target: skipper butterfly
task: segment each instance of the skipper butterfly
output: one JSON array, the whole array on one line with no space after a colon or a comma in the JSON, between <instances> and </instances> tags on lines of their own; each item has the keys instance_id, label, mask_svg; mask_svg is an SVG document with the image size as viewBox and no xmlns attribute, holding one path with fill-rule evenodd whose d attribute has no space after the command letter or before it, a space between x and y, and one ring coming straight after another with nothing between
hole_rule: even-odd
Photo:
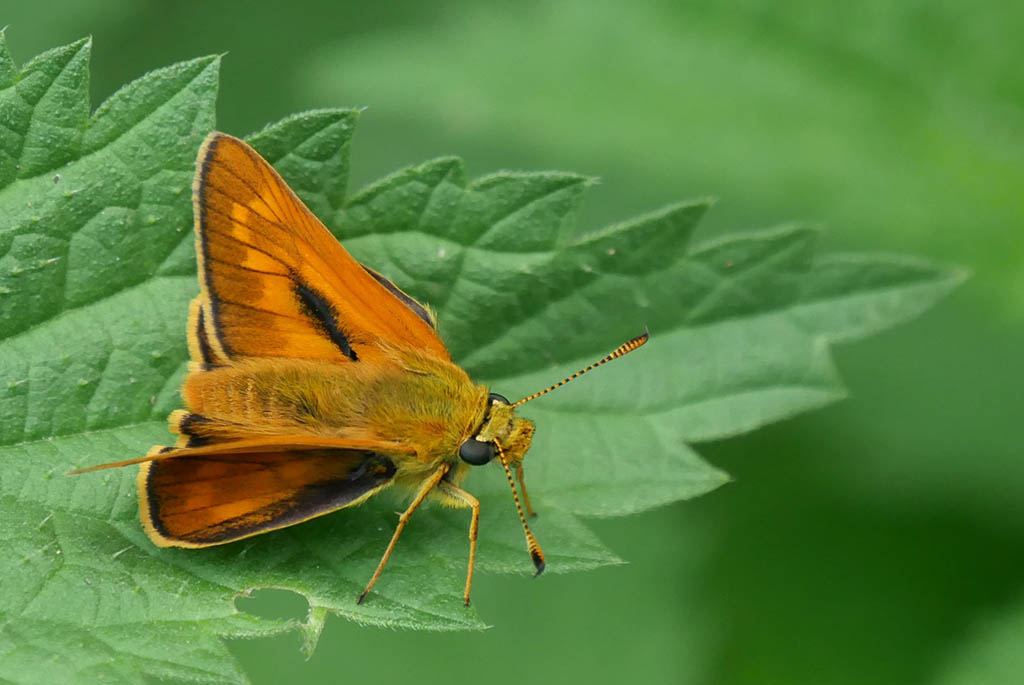
<instances>
[{"instance_id":1,"label":"skipper butterfly","mask_svg":"<svg viewBox=\"0 0 1024 685\"><path fill-rule=\"evenodd\" d=\"M627 342L606 357L545 390L513 402L475 382L452 361L430 311L381 274L355 260L292 191L274 169L244 141L214 131L199 150L193 196L200 294L190 304L187 338L191 362L181 393L186 408L170 414L169 425L178 438L173 447L155 447L144 457L86 468L71 473L140 464L137 482L141 522L149 538L159 547L201 548L233 542L359 504L387 488L398 487L414 494L359 601L363 601L378 579L411 515L428 497L451 507L471 509L469 558L464 597L469 605L481 504L460 486L471 468L497 461L506 474L537 574L544 570L544 556L525 519L532 511L523 479L523 460L534 432L534 423L515 415L516 408L647 342L647 332Z\"/></svg>"}]
</instances>

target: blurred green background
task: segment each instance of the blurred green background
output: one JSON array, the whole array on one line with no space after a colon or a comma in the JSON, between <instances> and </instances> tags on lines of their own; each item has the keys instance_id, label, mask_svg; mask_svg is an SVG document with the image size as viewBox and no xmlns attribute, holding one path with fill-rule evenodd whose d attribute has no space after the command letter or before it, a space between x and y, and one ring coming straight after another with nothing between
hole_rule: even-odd
<instances>
[{"instance_id":1,"label":"blurred green background","mask_svg":"<svg viewBox=\"0 0 1024 685\"><path fill-rule=\"evenodd\" d=\"M94 107L121 85L151 69L202 54L224 53L218 127L242 135L298 110L329 106L367 106L353 150L353 188L404 165L451 152L464 158L471 176L500 168L562 168L602 177L579 220L594 228L684 197L712 195L721 199L702 228L702 237L801 219L826 226L825 248L907 252L969 266L975 277L936 310L907 326L835 353L852 398L827 409L732 440L697 447L736 481L701 499L626 519L592 522L596 531L631 565L537 580L482 576L475 587L475 604L496 627L483 634L420 634L363 628L332 618L311 661L301 659L296 636L231 644L255 683L415 681L721 683L1024 683L1024 461L1019 436L1024 339L1024 80L1020 76L1022 3L870 0L842 5L799 0L724 3L563 1L502 3L339 2L335 0L247 3L70 0L7 5L0 19L17 60L91 33L95 37L92 90ZM304 602L294 596L265 596L246 606L258 611L304 613Z\"/></svg>"}]
</instances>

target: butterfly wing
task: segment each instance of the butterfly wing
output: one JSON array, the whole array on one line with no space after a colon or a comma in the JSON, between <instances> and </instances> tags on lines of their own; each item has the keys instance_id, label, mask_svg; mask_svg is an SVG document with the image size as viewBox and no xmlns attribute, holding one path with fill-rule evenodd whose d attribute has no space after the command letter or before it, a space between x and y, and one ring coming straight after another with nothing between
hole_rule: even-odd
<instances>
[{"instance_id":1,"label":"butterfly wing","mask_svg":"<svg viewBox=\"0 0 1024 685\"><path fill-rule=\"evenodd\" d=\"M209 449L179 450L175 456L142 463L138 477L140 516L148 536L157 546L196 548L222 544L287 526L359 503L391 484L396 470L394 462L387 455L364 449L269 445L250 445L218 452Z\"/></svg>"},{"instance_id":2,"label":"butterfly wing","mask_svg":"<svg viewBox=\"0 0 1024 685\"><path fill-rule=\"evenodd\" d=\"M243 141L214 131L199 152L194 190L194 207L201 293L191 326L190 343L194 359L210 364L243 357L278 357L319 359L346 362L378 354L380 342L416 348L446 360L450 358L428 310L379 274L360 265L288 187L274 169Z\"/></svg>"}]
</instances>

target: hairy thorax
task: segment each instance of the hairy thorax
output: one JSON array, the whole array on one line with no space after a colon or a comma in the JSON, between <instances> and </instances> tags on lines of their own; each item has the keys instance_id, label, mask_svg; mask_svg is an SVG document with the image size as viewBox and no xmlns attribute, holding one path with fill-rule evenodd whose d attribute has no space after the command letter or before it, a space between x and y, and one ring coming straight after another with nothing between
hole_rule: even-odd
<instances>
[{"instance_id":1,"label":"hairy thorax","mask_svg":"<svg viewBox=\"0 0 1024 685\"><path fill-rule=\"evenodd\" d=\"M473 383L466 373L452 363L398 348L389 348L384 363L338 363L298 359L248 359L188 376L182 391L188 410L210 421L208 432L230 439L257 433L278 436L298 435L367 440L390 441L417 448L409 469L416 470L417 463L426 469L445 459L455 460L459 445L479 427L487 410L487 388Z\"/></svg>"}]
</instances>

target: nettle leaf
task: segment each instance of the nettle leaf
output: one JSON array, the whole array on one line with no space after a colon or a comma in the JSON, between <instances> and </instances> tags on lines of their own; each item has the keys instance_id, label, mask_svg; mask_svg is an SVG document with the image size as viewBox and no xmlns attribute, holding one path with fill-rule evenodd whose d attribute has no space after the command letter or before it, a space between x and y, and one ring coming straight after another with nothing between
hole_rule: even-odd
<instances>
[{"instance_id":1,"label":"nettle leaf","mask_svg":"<svg viewBox=\"0 0 1024 685\"><path fill-rule=\"evenodd\" d=\"M467 554L468 513L428 507L418 512L368 603L354 604L393 530L401 498L385 494L358 508L230 545L202 550L157 549L140 529L132 468L68 478L72 468L129 458L170 440L165 415L176 407L187 356L184 332L187 302L197 292L189 188L198 144L214 125L218 59L202 58L156 71L123 88L90 116L87 95L89 41L51 50L18 69L0 39L0 547L0 678L13 682L85 680L141 683L147 676L214 682L246 679L220 639L299 630L310 653L329 612L366 624L437 630L479 629L484 622L460 601ZM645 348L522 409L539 427L526 467L550 573L583 570L620 562L577 517L624 515L707 492L728 480L687 444L732 435L839 399L845 392L829 357L828 344L867 335L920 313L962 280L960 271L883 254L815 256L815 231L794 225L693 246L691 236L709 202L686 202L592 233L577 231L572 217L592 179L567 173L498 173L467 184L458 159L438 159L396 173L351 197L346 196L349 146L358 115L356 110L322 110L291 117L249 138L355 255L434 307L453 355L473 376L513 399L539 389L596 359L648 325L653 338ZM484 573L531 573L512 502L499 469L480 469L466 485L482 502L478 569ZM302 622L260 618L237 610L234 599L264 586L294 590L309 599L309 616Z\"/></svg>"}]
</instances>

